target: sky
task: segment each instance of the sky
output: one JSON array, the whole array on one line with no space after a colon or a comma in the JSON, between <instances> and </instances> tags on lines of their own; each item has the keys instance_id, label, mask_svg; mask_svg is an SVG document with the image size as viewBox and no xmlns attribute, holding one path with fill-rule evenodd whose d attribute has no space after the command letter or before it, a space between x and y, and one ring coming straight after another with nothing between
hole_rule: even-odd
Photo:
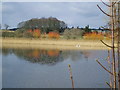
<instances>
[{"instance_id":1,"label":"sky","mask_svg":"<svg viewBox=\"0 0 120 90\"><path fill-rule=\"evenodd\" d=\"M2 25L7 24L11 27L9 28L13 28L17 27L17 24L23 21L25 21L34 18L40 18L44 17L47 18L53 16L51 17L55 17L60 20L63 21L70 27L74 26L75 27L79 26L80 27L85 27L86 25L90 25L91 28L99 28L100 26L104 26L107 22L107 17L97 8L97 4L99 4L106 12L107 8L107 7L100 2L2 2Z\"/></svg>"}]
</instances>

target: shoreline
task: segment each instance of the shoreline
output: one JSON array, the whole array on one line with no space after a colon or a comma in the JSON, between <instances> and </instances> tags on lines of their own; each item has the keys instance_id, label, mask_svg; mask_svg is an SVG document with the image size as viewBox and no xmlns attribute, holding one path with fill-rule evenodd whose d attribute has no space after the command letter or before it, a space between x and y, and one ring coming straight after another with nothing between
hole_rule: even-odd
<instances>
[{"instance_id":1,"label":"shoreline","mask_svg":"<svg viewBox=\"0 0 120 90\"><path fill-rule=\"evenodd\" d=\"M68 50L77 50L84 49L82 50L86 49L101 50L106 50L111 49L109 48L104 45L98 40L83 40L85 39L77 40L56 40L48 39L50 40L45 39L47 40L41 39L34 39L18 38L1 38L2 40L1 39L2 48L25 48L23 49L31 48L46 49L53 49ZM110 46L110 41L108 41L110 40L106 41Z\"/></svg>"}]
</instances>

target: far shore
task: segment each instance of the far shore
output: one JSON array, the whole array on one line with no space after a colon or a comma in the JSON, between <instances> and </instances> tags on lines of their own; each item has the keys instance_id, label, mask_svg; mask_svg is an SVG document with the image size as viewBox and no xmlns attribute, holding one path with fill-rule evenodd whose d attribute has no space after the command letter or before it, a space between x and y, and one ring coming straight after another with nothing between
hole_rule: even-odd
<instances>
[{"instance_id":1,"label":"far shore","mask_svg":"<svg viewBox=\"0 0 120 90\"><path fill-rule=\"evenodd\" d=\"M83 40L85 39L77 40L63 40L59 39L61 40L57 39L59 40L51 39L35 39L19 38L2 38L0 39L1 41L2 47L5 48L19 48L23 49L21 48L26 49L32 48L47 49L53 49L68 50L74 50L87 49L102 50L111 49L107 47L100 42L100 40ZM106 43L110 45L110 43L111 45L110 40L105 40Z\"/></svg>"}]
</instances>

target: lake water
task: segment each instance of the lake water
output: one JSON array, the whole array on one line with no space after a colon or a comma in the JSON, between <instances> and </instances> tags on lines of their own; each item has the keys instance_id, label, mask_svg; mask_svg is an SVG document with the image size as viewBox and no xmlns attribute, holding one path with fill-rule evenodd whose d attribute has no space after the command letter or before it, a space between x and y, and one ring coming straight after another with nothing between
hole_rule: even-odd
<instances>
[{"instance_id":1,"label":"lake water","mask_svg":"<svg viewBox=\"0 0 120 90\"><path fill-rule=\"evenodd\" d=\"M5 88L71 88L72 86L70 78L70 76L68 68L68 64L70 64L72 68L73 77L75 86L75 88L106 88L108 87L106 83L107 82L109 82L109 75L96 61L96 59L99 59L101 63L105 65L107 67L108 65L106 60L105 60L107 56L107 50L61 50L53 49L48 50L42 49L20 49L6 48L2 48L2 54L1 52L2 58L2 87Z\"/></svg>"}]
</instances>

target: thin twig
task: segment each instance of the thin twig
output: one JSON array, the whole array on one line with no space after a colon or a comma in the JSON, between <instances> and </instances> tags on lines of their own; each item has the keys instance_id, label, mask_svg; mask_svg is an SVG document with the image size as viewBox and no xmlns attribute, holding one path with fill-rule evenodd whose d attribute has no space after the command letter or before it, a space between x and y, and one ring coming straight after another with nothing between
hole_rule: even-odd
<instances>
[{"instance_id":1,"label":"thin twig","mask_svg":"<svg viewBox=\"0 0 120 90\"><path fill-rule=\"evenodd\" d=\"M111 89L112 87L107 81L106 83Z\"/></svg>"},{"instance_id":2,"label":"thin twig","mask_svg":"<svg viewBox=\"0 0 120 90\"><path fill-rule=\"evenodd\" d=\"M106 46L112 48L116 48L118 47L114 47L107 44L102 40L99 40Z\"/></svg>"},{"instance_id":3,"label":"thin twig","mask_svg":"<svg viewBox=\"0 0 120 90\"><path fill-rule=\"evenodd\" d=\"M112 75L114 74L107 69L97 60L96 60L101 67L102 65L103 69L104 69Z\"/></svg>"},{"instance_id":4,"label":"thin twig","mask_svg":"<svg viewBox=\"0 0 120 90\"><path fill-rule=\"evenodd\" d=\"M110 15L103 11L99 5L96 6L106 15L110 17L114 17Z\"/></svg>"},{"instance_id":5,"label":"thin twig","mask_svg":"<svg viewBox=\"0 0 120 90\"><path fill-rule=\"evenodd\" d=\"M112 6L107 4L101 0L101 2L105 5L109 7L110 7Z\"/></svg>"},{"instance_id":6,"label":"thin twig","mask_svg":"<svg viewBox=\"0 0 120 90\"><path fill-rule=\"evenodd\" d=\"M113 47L107 44L102 40L100 40L104 45L108 47L113 48Z\"/></svg>"},{"instance_id":7,"label":"thin twig","mask_svg":"<svg viewBox=\"0 0 120 90\"><path fill-rule=\"evenodd\" d=\"M100 1L105 5L109 7L114 6L117 2L118 0L111 5L106 4L103 0Z\"/></svg>"},{"instance_id":8,"label":"thin twig","mask_svg":"<svg viewBox=\"0 0 120 90\"><path fill-rule=\"evenodd\" d=\"M113 6L119 1L117 0L111 5Z\"/></svg>"}]
</instances>

